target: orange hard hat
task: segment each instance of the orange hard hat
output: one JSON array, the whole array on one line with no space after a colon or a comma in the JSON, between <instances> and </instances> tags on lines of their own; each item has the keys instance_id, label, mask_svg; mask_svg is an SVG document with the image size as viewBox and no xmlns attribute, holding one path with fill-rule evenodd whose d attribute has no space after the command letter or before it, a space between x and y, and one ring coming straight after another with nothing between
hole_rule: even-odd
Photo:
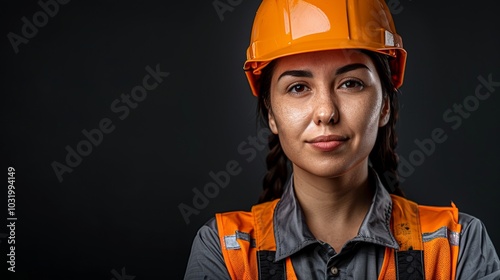
<instances>
[{"instance_id":1,"label":"orange hard hat","mask_svg":"<svg viewBox=\"0 0 500 280\"><path fill-rule=\"evenodd\" d=\"M253 95L257 96L259 88L259 78L262 70L268 63L277 58L290 55L315 51L341 49L364 49L389 55L392 78L395 88L399 88L402 84L406 60L406 52L403 48L401 37L396 32L391 13L384 0L263 0L256 13L253 24L249 46L247 50L247 59L244 64L244 69L249 82Z\"/></svg>"}]
</instances>

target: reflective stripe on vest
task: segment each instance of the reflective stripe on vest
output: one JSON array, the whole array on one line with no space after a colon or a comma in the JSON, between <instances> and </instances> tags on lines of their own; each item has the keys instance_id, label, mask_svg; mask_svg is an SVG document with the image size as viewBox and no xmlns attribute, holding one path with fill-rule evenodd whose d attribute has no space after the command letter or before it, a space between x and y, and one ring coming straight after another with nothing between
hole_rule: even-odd
<instances>
[{"instance_id":1,"label":"reflective stripe on vest","mask_svg":"<svg viewBox=\"0 0 500 280\"><path fill-rule=\"evenodd\" d=\"M378 279L422 279L445 280L454 279L458 256L458 240L461 227L458 223L458 210L452 202L452 207L444 207L422 206L399 196L391 195L393 203L391 226L394 235L400 246L400 250L386 248L384 259ZM266 279L297 279L290 257L281 262L274 262L276 247L273 223L274 210L279 199L273 201L259 204L252 207L252 212L240 211L217 213L216 218L222 252L231 279L243 279L247 280Z\"/></svg>"}]
</instances>

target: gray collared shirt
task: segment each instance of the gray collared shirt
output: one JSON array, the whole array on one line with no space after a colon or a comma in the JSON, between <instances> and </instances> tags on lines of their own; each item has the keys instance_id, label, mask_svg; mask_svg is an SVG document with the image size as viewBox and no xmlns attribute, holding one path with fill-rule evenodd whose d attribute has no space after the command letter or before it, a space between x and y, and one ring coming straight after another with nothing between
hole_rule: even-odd
<instances>
[{"instance_id":1,"label":"gray collared shirt","mask_svg":"<svg viewBox=\"0 0 500 280\"><path fill-rule=\"evenodd\" d=\"M299 279L377 279L383 262L386 247L398 249L399 246L390 230L390 222L392 202L389 194L375 174L375 192L371 206L359 230L358 235L346 243L340 252L336 252L329 244L322 242L314 237L306 225L302 211L293 191L293 180L290 179L280 200L276 207L274 215L274 229L277 249L275 259L279 260L291 257L295 272ZM496 251L483 223L478 219L472 216L461 212L459 216L459 223L463 226L460 235L460 247L456 279L500 279L500 262ZM200 228L194 239L184 278L185 280L200 279L230 279L222 254L217 229L215 218L213 218Z\"/></svg>"}]
</instances>

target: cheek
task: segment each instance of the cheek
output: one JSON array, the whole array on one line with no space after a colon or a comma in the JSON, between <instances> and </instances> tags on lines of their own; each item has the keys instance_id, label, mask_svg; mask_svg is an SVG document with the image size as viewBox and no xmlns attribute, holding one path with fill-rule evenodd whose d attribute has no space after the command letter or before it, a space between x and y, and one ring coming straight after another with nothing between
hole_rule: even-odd
<instances>
[{"instance_id":1,"label":"cheek","mask_svg":"<svg viewBox=\"0 0 500 280\"><path fill-rule=\"evenodd\" d=\"M380 112L381 108L380 103L376 103L378 104L377 106L373 106L372 109L367 112L367 116L366 117L367 121L365 131L366 136L367 144L370 148L370 150L372 149L375 143L380 126L379 126L381 114Z\"/></svg>"},{"instance_id":2,"label":"cheek","mask_svg":"<svg viewBox=\"0 0 500 280\"><path fill-rule=\"evenodd\" d=\"M278 106L273 108L274 118L281 145L284 152L289 158L296 158L299 153L300 155L301 148L300 139L302 139L302 135L307 129L310 119L309 115L304 107L298 108L294 106Z\"/></svg>"},{"instance_id":3,"label":"cheek","mask_svg":"<svg viewBox=\"0 0 500 280\"><path fill-rule=\"evenodd\" d=\"M377 132L379 127L379 123L381 106L381 99L377 98L373 98L371 99L356 100L358 102L346 102L343 107L343 111L344 121L348 123L348 126L357 130L361 133L368 134L372 134Z\"/></svg>"},{"instance_id":4,"label":"cheek","mask_svg":"<svg viewBox=\"0 0 500 280\"><path fill-rule=\"evenodd\" d=\"M308 109L302 104L300 107L293 104L288 104L286 105L273 107L273 113L277 128L280 134L285 133L288 131L294 130L298 128L303 126L307 121L310 114ZM280 102L276 104L281 104Z\"/></svg>"}]
</instances>

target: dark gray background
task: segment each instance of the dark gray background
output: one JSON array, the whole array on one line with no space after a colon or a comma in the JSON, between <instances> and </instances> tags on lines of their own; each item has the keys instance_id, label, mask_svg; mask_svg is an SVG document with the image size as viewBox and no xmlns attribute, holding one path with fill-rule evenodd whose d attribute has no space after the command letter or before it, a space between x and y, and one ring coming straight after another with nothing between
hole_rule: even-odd
<instances>
[{"instance_id":1,"label":"dark gray background","mask_svg":"<svg viewBox=\"0 0 500 280\"><path fill-rule=\"evenodd\" d=\"M7 166L16 168L16 267L18 279L117 279L117 274L124 279L181 279L196 230L216 212L248 208L257 200L264 171L265 150L259 151L254 159L238 150L238 146L258 134L255 118L255 103L242 69L252 21L259 1L218 1L234 7L219 17L211 1L110 1L95 3L73 1L59 6L59 10L16 54L7 36L10 31L21 36L24 16L30 20L41 8L36 1L10 1L0 8L2 21L1 62L2 71L1 150L3 184L0 207L7 213ZM423 204L449 205L452 200L460 209L483 220L496 246L500 246L500 227L498 223L500 173L498 169L500 85L474 109L456 130L442 115L456 104L472 100L480 76L500 82L498 26L499 17L492 1L480 0L462 3L456 1L400 0L394 18L409 54L405 81L402 87L398 153L407 160L418 148L414 141L429 138L434 129L441 128L446 133L447 141L438 144L419 166L408 172L403 187L409 197ZM55 161L65 164L66 146L76 147L85 137L81 131L95 129L103 118L109 118L115 127L71 173L64 174L62 183L58 180L51 165ZM193 206L194 188L202 191L204 185L213 181L208 172L223 170L232 159L243 169L196 215L191 216L187 225L177 207L182 203ZM121 121L110 107L113 101L142 83L148 65L153 68L157 65L170 75ZM6 271L6 221L2 217L0 229L1 270Z\"/></svg>"}]
</instances>

